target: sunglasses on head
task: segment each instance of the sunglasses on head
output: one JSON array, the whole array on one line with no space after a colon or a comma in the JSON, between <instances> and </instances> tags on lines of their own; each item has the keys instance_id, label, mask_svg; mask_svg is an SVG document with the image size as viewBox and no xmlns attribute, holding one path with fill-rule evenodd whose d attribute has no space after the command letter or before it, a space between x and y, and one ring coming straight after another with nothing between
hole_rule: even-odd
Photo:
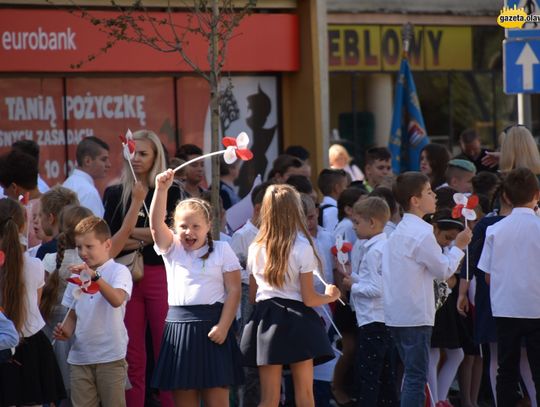
<instances>
[{"instance_id":1,"label":"sunglasses on head","mask_svg":"<svg viewBox=\"0 0 540 407\"><path fill-rule=\"evenodd\" d=\"M509 130L516 127L523 127L529 130L526 125L520 124L513 124L508 126L503 130L503 132L506 136L507 135Z\"/></svg>"}]
</instances>

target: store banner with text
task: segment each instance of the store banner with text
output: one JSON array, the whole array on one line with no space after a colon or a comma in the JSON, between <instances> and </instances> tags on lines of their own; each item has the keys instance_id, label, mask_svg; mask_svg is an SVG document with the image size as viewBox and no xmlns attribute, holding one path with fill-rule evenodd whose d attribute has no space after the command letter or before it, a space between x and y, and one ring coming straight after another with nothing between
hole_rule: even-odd
<instances>
[{"instance_id":1,"label":"store banner with text","mask_svg":"<svg viewBox=\"0 0 540 407\"><path fill-rule=\"evenodd\" d=\"M170 152L175 152L174 78L163 78L71 78L65 80L65 98L63 78L30 78L0 79L0 154L8 151L13 142L23 139L35 140L41 148L40 165L40 173L50 185L63 182L74 166L76 146L84 137L97 136L109 144L112 167L109 178L99 185L101 189L120 175L123 162L119 137L129 128L133 131L140 129L149 129L155 131Z\"/></svg>"},{"instance_id":2,"label":"store banner with text","mask_svg":"<svg viewBox=\"0 0 540 407\"><path fill-rule=\"evenodd\" d=\"M92 57L96 57L75 70L79 72L192 72L192 68L185 63L178 52L159 52L148 46L132 42L120 42L104 53L99 52L111 38L86 19L81 18L79 10L71 14L67 10L51 9L0 9L0 72L68 72L74 70L71 66ZM298 19L296 15L284 13L268 13L247 15L235 30L227 45L227 52L224 70L242 72L295 71L299 69L299 34ZM202 70L208 70L208 44L202 36L188 32L184 38L186 55ZM168 22L169 14L161 12L148 12L149 17L157 21L159 36L174 44L175 35ZM172 21L177 35L183 36L192 16L187 13L173 13ZM88 14L98 19L116 18L117 12L90 10ZM157 38L151 24L139 21L139 25L148 33L147 39ZM138 35L128 30L128 34ZM137 12L132 17L137 19Z\"/></svg>"},{"instance_id":3,"label":"store banner with text","mask_svg":"<svg viewBox=\"0 0 540 407\"><path fill-rule=\"evenodd\" d=\"M401 26L357 25L329 25L328 30L329 71L370 71L374 72L389 71L395 71L399 69L402 53L402 47ZM472 70L472 28L461 26L415 26L413 37L410 44L409 57L411 69L416 70L442 71L447 70Z\"/></svg>"}]
</instances>

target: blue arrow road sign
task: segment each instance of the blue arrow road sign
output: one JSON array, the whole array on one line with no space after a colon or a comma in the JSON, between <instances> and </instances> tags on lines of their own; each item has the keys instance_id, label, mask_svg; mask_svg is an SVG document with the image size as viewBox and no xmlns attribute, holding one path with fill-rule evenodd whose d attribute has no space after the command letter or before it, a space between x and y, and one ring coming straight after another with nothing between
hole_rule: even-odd
<instances>
[{"instance_id":1,"label":"blue arrow road sign","mask_svg":"<svg viewBox=\"0 0 540 407\"><path fill-rule=\"evenodd\" d=\"M529 93L540 93L540 39L530 39L525 41L513 40L503 40L504 78L504 91L506 94Z\"/></svg>"},{"instance_id":2,"label":"blue arrow road sign","mask_svg":"<svg viewBox=\"0 0 540 407\"><path fill-rule=\"evenodd\" d=\"M536 38L540 38L540 23L525 23L523 27L519 28L505 29L506 34L506 38L511 39ZM525 8L525 12L529 12L529 7L531 8L532 14L536 14L540 15L540 0L505 0L505 6L511 8L515 7L520 8Z\"/></svg>"}]
</instances>

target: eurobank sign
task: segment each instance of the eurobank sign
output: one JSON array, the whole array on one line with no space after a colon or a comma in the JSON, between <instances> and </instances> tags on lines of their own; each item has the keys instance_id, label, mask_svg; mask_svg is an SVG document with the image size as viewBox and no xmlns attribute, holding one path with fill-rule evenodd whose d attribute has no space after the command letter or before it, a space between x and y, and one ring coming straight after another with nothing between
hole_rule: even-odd
<instances>
[{"instance_id":1,"label":"eurobank sign","mask_svg":"<svg viewBox=\"0 0 540 407\"><path fill-rule=\"evenodd\" d=\"M106 53L99 52L110 39L90 22L65 10L51 9L0 9L0 73L47 72L193 72L192 68L180 58L178 53L157 52L149 47L133 42L118 43ZM300 70L300 49L298 17L292 13L269 14L253 14L245 17L236 29L228 45L224 70L236 72L287 72ZM208 70L208 45L201 36L187 32L185 40L190 43L185 52L202 70ZM179 12L173 14L172 21L177 27L189 26L190 15ZM118 17L115 11L92 11L94 17L104 19ZM153 11L148 14L156 21L161 21L169 17L166 13ZM170 42L174 40L168 27L164 27L162 36ZM141 27L153 34L153 27L148 23L140 23ZM75 70L71 67L82 61L88 61Z\"/></svg>"},{"instance_id":2,"label":"eurobank sign","mask_svg":"<svg viewBox=\"0 0 540 407\"><path fill-rule=\"evenodd\" d=\"M398 71L402 53L401 26L369 25L328 25L328 45L329 71ZM409 62L413 70L439 71L456 70L472 70L472 28L468 26L415 26L409 52Z\"/></svg>"}]
</instances>

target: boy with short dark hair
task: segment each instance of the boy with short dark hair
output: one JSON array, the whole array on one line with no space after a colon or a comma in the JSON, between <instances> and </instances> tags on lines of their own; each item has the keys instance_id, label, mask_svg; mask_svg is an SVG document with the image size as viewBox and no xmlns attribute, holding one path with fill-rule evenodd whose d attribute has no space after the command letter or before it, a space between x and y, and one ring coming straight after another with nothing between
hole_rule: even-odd
<instances>
[{"instance_id":1,"label":"boy with short dark hair","mask_svg":"<svg viewBox=\"0 0 540 407\"><path fill-rule=\"evenodd\" d=\"M530 169L521 168L510 171L503 183L503 194L513 207L512 213L497 223L488 227L482 253L477 267L486 273L486 280L490 286L490 295L493 315L496 321L498 353L498 370L496 390L498 406L514 406L517 401L516 389L519 383L519 367L521 347L524 342L536 390L536 401L540 402L540 278L535 254L540 253L540 218L536 216L534 210L540 198L540 187L536 176Z\"/></svg>"},{"instance_id":2,"label":"boy with short dark hair","mask_svg":"<svg viewBox=\"0 0 540 407\"><path fill-rule=\"evenodd\" d=\"M435 195L432 190L427 176L418 172L406 172L398 176L393 187L394 196L405 212L401 221L389 238L383 250L382 261L383 296L386 326L389 326L404 365L404 379L401 397L401 407L423 407L425 397L424 388L427 381L430 341L435 314L435 302L433 284L434 279L445 280L454 274L464 254L463 250L470 241L472 233L469 229L459 233L452 248L447 253L443 253L434 236L433 227L422 219L426 215L435 212Z\"/></svg>"},{"instance_id":3,"label":"boy with short dark hair","mask_svg":"<svg viewBox=\"0 0 540 407\"><path fill-rule=\"evenodd\" d=\"M392 174L391 163L391 154L387 147L373 147L367 151L366 155L364 172L365 174L364 186L368 193L372 192L374 188L380 185L384 180L384 179Z\"/></svg>"},{"instance_id":4,"label":"boy with short dark hair","mask_svg":"<svg viewBox=\"0 0 540 407\"><path fill-rule=\"evenodd\" d=\"M127 376L127 364L125 360L127 349L128 336L124 323L125 307L131 293L133 283L129 270L123 265L116 263L110 258L111 234L108 226L103 219L93 216L81 220L75 229L75 240L79 255L85 263L72 268L80 276L80 280L92 281L87 292L82 292L78 300L74 293L75 285L70 283L64 294L62 305L72 307L64 325L58 324L54 331L55 339L66 340L75 333L75 339L68 357L68 362L71 366L70 376L71 388L71 400L74 405L101 405L105 407L125 407L125 384Z\"/></svg>"},{"instance_id":5,"label":"boy with short dark hair","mask_svg":"<svg viewBox=\"0 0 540 407\"><path fill-rule=\"evenodd\" d=\"M358 325L356 354L358 405L364 406L393 405L397 403L397 398L395 382L395 372L392 366L391 357L394 344L389 330L385 324L382 279L382 255L387 239L384 228L390 217L390 209L384 199L380 197L369 197L358 202L354 205L352 218L358 238L364 242L358 249L358 253L353 253L352 271L351 276L344 279L344 285L350 287L352 304L354 308Z\"/></svg>"},{"instance_id":6,"label":"boy with short dark hair","mask_svg":"<svg viewBox=\"0 0 540 407\"><path fill-rule=\"evenodd\" d=\"M277 183L286 183L289 176L294 175L307 175L306 170L302 161L298 158L291 155L285 154L281 154L274 160L272 168L268 175L268 180Z\"/></svg>"},{"instance_id":7,"label":"boy with short dark hair","mask_svg":"<svg viewBox=\"0 0 540 407\"><path fill-rule=\"evenodd\" d=\"M472 180L476 173L476 169L474 165L471 161L460 159L454 159L449 161L446 173L446 178L448 186L461 193L472 193Z\"/></svg>"},{"instance_id":8,"label":"boy with short dark hair","mask_svg":"<svg viewBox=\"0 0 540 407\"><path fill-rule=\"evenodd\" d=\"M348 182L347 174L344 170L338 169L323 169L319 175L317 185L323 196L323 199L319 207L319 224L329 232L333 232L338 222L338 217L337 200L342 192L347 188Z\"/></svg>"},{"instance_id":9,"label":"boy with short dark hair","mask_svg":"<svg viewBox=\"0 0 540 407\"><path fill-rule=\"evenodd\" d=\"M74 191L77 195L81 205L91 210L95 216L103 217L105 211L101 196L95 185L96 181L105 179L111 166L109 155L109 147L107 143L95 136L85 138L77 145L76 154L77 167L73 169L68 178L64 181L63 186Z\"/></svg>"},{"instance_id":10,"label":"boy with short dark hair","mask_svg":"<svg viewBox=\"0 0 540 407\"><path fill-rule=\"evenodd\" d=\"M38 144L33 140L22 139L24 140L15 141L12 145L12 150L21 152L29 155L34 157L39 167L40 155L40 148ZM50 188L49 185L43 180L38 171L37 185L40 192L43 193L47 192Z\"/></svg>"}]
</instances>

